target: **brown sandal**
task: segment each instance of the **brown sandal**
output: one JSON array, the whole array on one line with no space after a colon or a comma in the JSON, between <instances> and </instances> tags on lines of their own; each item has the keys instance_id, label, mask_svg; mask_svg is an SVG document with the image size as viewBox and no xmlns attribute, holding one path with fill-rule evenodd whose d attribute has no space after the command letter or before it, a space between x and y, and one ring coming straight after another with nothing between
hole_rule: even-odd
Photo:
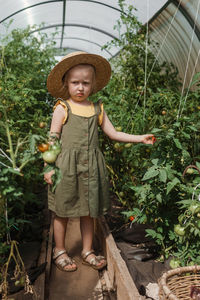
<instances>
[{"instance_id":1,"label":"brown sandal","mask_svg":"<svg viewBox=\"0 0 200 300\"><path fill-rule=\"evenodd\" d=\"M82 255L83 262L82 260L82 264L90 266L94 269L96 270L100 270L104 268L107 264L107 263L104 256L96 256L93 258L92 258L88 261L86 260L87 258L90 254L94 254L95 253L94 250L90 250L92 251L89 251L85 253L82 252L81 257ZM104 261L104 263L99 266L98 265L103 259Z\"/></svg>"},{"instance_id":2,"label":"brown sandal","mask_svg":"<svg viewBox=\"0 0 200 300\"><path fill-rule=\"evenodd\" d=\"M73 268L66 269L65 267L71 265L75 263L75 261L70 257L64 258L60 258L60 259L56 261L57 258L63 254L66 253L66 250L61 250L57 252L55 252L55 247L53 250L53 258L54 262L58 269L60 269L62 271L68 272L72 272L77 270L77 266Z\"/></svg>"}]
</instances>

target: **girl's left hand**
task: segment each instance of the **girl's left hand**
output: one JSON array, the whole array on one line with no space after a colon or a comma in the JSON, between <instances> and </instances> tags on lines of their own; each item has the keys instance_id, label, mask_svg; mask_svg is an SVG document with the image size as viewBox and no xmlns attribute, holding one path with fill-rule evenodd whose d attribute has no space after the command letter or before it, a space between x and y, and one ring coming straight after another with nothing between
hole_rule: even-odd
<instances>
[{"instance_id":1,"label":"girl's left hand","mask_svg":"<svg viewBox=\"0 0 200 300\"><path fill-rule=\"evenodd\" d=\"M144 134L146 135L142 135L142 143L147 144L152 144L153 145L156 141L156 139L153 134Z\"/></svg>"}]
</instances>

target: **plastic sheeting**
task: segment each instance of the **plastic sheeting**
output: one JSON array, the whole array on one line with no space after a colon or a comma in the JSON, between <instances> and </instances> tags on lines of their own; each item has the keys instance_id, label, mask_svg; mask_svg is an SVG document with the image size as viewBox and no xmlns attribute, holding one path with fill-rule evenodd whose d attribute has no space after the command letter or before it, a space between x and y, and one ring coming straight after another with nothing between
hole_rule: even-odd
<instances>
[{"instance_id":1,"label":"plastic sheeting","mask_svg":"<svg viewBox=\"0 0 200 300\"><path fill-rule=\"evenodd\" d=\"M182 88L183 89L189 86L194 75L198 72L200 72L200 0L183 0L179 1L168 1L164 7L153 18L149 23L150 38L159 43L158 51L154 53L159 62L166 61L171 62L177 67L183 83Z\"/></svg>"},{"instance_id":2,"label":"plastic sheeting","mask_svg":"<svg viewBox=\"0 0 200 300\"><path fill-rule=\"evenodd\" d=\"M114 37L118 37L118 33L114 26L120 17L120 8L117 0L102 1L94 0L51 0L47 1L29 0L0 0L0 36L4 35L6 31L4 24L12 20L8 30L9 31L15 28L22 28L28 25L42 25L40 30L49 34L58 31L55 38L57 51L60 55L64 54L68 51L80 50L100 54L108 59L117 54L120 50L114 46L108 50L106 49L102 50L102 46L111 41ZM156 60L172 62L176 65L183 82L183 88L189 85L194 74L200 71L200 62L199 58L200 50L200 0L156 0L152 1L148 0L124 0L127 5L133 5L136 9L135 14L142 23L147 25L150 37L160 45L155 54ZM126 28L122 28L122 33Z\"/></svg>"},{"instance_id":3,"label":"plastic sheeting","mask_svg":"<svg viewBox=\"0 0 200 300\"><path fill-rule=\"evenodd\" d=\"M81 50L103 55L104 57L109 58L116 54L119 50L114 47L108 51L106 50L101 50L101 47L114 38L112 37L118 37L118 32L114 30L114 26L120 17L120 8L117 0L102 1L82 0L52 0L48 1L28 0L17 0L19 1L9 0L6 1L0 0L1 9L0 12L0 33L4 32L3 22L8 22L12 19L13 21L9 29L26 27L25 26L43 23L41 30L49 34L55 31L55 27L58 33L55 39L57 48L76 50ZM139 20L143 23L148 22L147 18L151 18L166 2L166 0L153 1L150 7L147 5L149 0L142 1L138 0L125 0L127 5L131 4L137 9L136 14Z\"/></svg>"}]
</instances>

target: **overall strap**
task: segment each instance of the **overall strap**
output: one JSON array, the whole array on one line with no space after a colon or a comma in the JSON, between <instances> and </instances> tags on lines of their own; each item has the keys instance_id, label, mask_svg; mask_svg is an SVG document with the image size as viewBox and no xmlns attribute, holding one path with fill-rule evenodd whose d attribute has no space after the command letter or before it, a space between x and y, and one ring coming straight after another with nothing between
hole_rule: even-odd
<instances>
[{"instance_id":1,"label":"overall strap","mask_svg":"<svg viewBox=\"0 0 200 300\"><path fill-rule=\"evenodd\" d=\"M62 100L66 105L68 109L68 111L70 111L71 113L71 108L68 102L66 101L68 100Z\"/></svg>"},{"instance_id":2,"label":"overall strap","mask_svg":"<svg viewBox=\"0 0 200 300\"><path fill-rule=\"evenodd\" d=\"M103 105L101 100L100 98L97 102L97 103L94 104L95 112L95 113L98 117L98 125L102 125L103 120L103 116L104 112Z\"/></svg>"},{"instance_id":3,"label":"overall strap","mask_svg":"<svg viewBox=\"0 0 200 300\"><path fill-rule=\"evenodd\" d=\"M102 101L100 99L95 103L94 104L95 113L98 115L101 113L101 105Z\"/></svg>"}]
</instances>

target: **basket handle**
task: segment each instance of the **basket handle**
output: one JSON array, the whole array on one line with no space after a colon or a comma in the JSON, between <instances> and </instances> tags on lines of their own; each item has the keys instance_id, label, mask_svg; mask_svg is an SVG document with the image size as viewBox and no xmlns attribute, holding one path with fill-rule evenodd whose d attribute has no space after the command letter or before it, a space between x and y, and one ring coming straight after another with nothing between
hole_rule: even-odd
<instances>
[{"instance_id":1,"label":"basket handle","mask_svg":"<svg viewBox=\"0 0 200 300\"><path fill-rule=\"evenodd\" d=\"M200 169L195 165L188 165L185 169L182 176L184 177L186 173L189 168L195 168L199 173L200 176Z\"/></svg>"}]
</instances>

